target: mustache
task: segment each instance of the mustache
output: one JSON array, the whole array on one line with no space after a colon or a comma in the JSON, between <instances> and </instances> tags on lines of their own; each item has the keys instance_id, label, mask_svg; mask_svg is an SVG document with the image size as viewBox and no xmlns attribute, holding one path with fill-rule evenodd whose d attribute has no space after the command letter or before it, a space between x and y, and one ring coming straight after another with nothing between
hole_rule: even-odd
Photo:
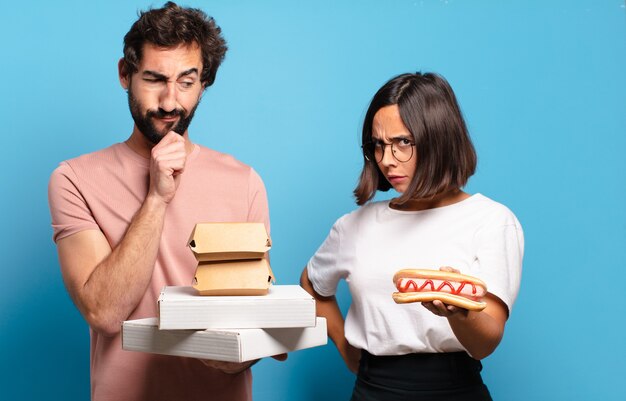
<instances>
[{"instance_id":1,"label":"mustache","mask_svg":"<svg viewBox=\"0 0 626 401\"><path fill-rule=\"evenodd\" d=\"M158 110L149 110L145 113L147 117L166 118L176 117L177 116L181 118L185 118L186 114L185 110L181 109L175 109L169 112L159 108Z\"/></svg>"}]
</instances>

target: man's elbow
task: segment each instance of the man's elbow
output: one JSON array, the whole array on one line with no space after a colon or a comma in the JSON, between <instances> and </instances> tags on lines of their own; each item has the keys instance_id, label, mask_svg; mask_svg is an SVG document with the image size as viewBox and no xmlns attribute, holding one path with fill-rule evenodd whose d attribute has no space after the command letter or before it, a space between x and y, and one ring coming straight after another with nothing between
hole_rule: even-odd
<instances>
[{"instance_id":1,"label":"man's elbow","mask_svg":"<svg viewBox=\"0 0 626 401\"><path fill-rule=\"evenodd\" d=\"M121 330L122 321L115 317L102 313L95 311L93 312L89 312L85 314L85 318L90 327L99 334L106 337L113 337L119 334Z\"/></svg>"}]
</instances>

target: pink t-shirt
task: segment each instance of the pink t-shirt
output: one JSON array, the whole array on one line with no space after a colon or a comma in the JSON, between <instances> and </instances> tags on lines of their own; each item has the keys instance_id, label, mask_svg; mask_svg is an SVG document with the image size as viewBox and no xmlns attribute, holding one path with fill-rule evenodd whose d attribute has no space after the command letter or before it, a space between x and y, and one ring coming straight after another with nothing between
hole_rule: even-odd
<instances>
[{"instance_id":1,"label":"pink t-shirt","mask_svg":"<svg viewBox=\"0 0 626 401\"><path fill-rule=\"evenodd\" d=\"M188 158L175 197L168 207L152 280L143 298L128 319L136 319L157 316L157 298L164 285L191 285L197 263L186 243L195 224L201 222L263 222L269 231L269 216L266 192L260 177L253 169L229 156L195 144ZM52 174L49 186L49 198L55 241L84 230L93 229L102 230L112 249L117 246L147 194L149 181L149 161L134 152L124 143L118 143L106 149L63 162ZM105 337L91 329L91 383L92 401L116 400L203 400L238 401L251 399L251 369L236 375L229 375L208 367L197 359L156 355L122 350L121 335Z\"/></svg>"}]
</instances>

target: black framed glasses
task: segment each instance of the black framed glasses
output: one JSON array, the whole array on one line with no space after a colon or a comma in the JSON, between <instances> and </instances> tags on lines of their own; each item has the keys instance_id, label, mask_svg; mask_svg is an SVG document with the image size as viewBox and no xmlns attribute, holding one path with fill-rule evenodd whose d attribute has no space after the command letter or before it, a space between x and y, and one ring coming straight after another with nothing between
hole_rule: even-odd
<instances>
[{"instance_id":1,"label":"black framed glasses","mask_svg":"<svg viewBox=\"0 0 626 401\"><path fill-rule=\"evenodd\" d=\"M392 155L397 161L402 163L407 162L412 158L414 151L415 144L411 142L408 138L399 137L397 138L392 138L390 144L380 140L374 140L362 145L363 152L366 159L372 161L379 163L383 160L386 147L390 146Z\"/></svg>"}]
</instances>

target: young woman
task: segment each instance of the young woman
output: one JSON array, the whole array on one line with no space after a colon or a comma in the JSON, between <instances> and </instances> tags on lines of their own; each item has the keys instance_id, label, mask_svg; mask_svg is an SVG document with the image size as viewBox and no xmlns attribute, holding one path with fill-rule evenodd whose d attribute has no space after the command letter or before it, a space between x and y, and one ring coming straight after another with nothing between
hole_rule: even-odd
<instances>
[{"instance_id":1,"label":"young woman","mask_svg":"<svg viewBox=\"0 0 626 401\"><path fill-rule=\"evenodd\" d=\"M358 373L352 397L352 401L457 400L491 400L490 394L481 378L481 359L491 354L500 342L508 316L519 289L523 251L523 233L517 218L506 207L480 194L471 195L461 190L476 168L476 155L453 91L445 79L433 73L399 75L385 84L375 95L365 116L362 138L364 164L358 185L354 192L359 208L337 220L325 241L308 263L302 274L301 283L316 299L318 314L327 318L329 334L350 370ZM486 308L480 312L470 311L437 301L397 305L390 296L396 289L392 281L395 272L406 268L423 268L458 272L481 278L487 285ZM334 295L340 278L347 281L352 300L345 324ZM370 202L377 190L386 191L392 187L400 195L390 201Z\"/></svg>"}]
</instances>

